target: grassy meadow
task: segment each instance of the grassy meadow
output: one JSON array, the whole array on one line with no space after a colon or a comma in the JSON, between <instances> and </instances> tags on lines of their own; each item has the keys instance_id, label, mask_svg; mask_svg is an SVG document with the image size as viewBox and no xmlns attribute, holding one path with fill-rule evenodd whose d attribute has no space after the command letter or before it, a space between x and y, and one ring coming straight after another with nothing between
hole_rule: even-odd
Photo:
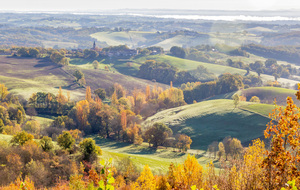
<instances>
[{"instance_id":1,"label":"grassy meadow","mask_svg":"<svg viewBox=\"0 0 300 190\"><path fill-rule=\"evenodd\" d=\"M174 133L184 133L192 137L193 142L191 148L195 149L206 150L207 146L214 141L222 141L223 138L229 136L238 138L244 145L248 145L252 140L263 136L263 132L266 127L266 124L271 120L260 113L255 113L255 108L247 108L250 110L243 109L244 106L248 106L254 104L249 102L240 102L239 107L235 108L232 100L220 99L215 100L211 100L193 104L175 108L162 111L147 119L142 125L146 128L157 122L162 122L168 125L172 129Z\"/></svg>"},{"instance_id":2,"label":"grassy meadow","mask_svg":"<svg viewBox=\"0 0 300 190\"><path fill-rule=\"evenodd\" d=\"M278 105L286 105L286 98L289 96L293 98L294 102L298 105L300 105L300 103L296 98L295 93L296 95L296 90L289 89L276 87L253 87L255 88L244 89L239 93L246 97L248 101L250 100L252 96L256 96L260 98L261 103L272 104L273 104L274 100L275 98L276 100Z\"/></svg>"}]
</instances>

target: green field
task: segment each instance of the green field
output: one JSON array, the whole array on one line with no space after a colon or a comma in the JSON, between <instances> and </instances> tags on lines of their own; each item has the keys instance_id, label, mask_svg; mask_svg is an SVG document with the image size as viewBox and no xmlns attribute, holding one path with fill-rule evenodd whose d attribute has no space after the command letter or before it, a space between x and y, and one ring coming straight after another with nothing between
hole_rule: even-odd
<instances>
[{"instance_id":1,"label":"green field","mask_svg":"<svg viewBox=\"0 0 300 190\"><path fill-rule=\"evenodd\" d=\"M240 107L242 109L249 110L267 117L270 115L268 114L273 112L272 111L275 107L275 105L265 104L250 104L248 105L247 105Z\"/></svg>"},{"instance_id":2,"label":"green field","mask_svg":"<svg viewBox=\"0 0 300 190\"><path fill-rule=\"evenodd\" d=\"M297 99L296 101L296 95L295 97L296 90L287 89L283 88L273 87L255 87L253 88L245 89L240 92L240 94L241 94L247 98L247 100L250 100L252 96L258 96L262 103L271 104L273 104L275 98L276 98L277 104L280 105L286 105L286 98L289 96L293 98L294 101L298 106L300 103Z\"/></svg>"},{"instance_id":3,"label":"green field","mask_svg":"<svg viewBox=\"0 0 300 190\"><path fill-rule=\"evenodd\" d=\"M156 122L162 122L170 126L175 133L184 133L192 137L193 142L190 148L206 150L207 146L214 141L220 141L227 136L235 137L239 139L244 145L248 145L252 140L263 136L263 131L265 130L266 126L270 119L257 113L253 112L253 107L251 111L243 109L244 106L254 104L249 102L240 102L241 109L238 108L234 109L233 100L218 99L220 100L211 100L162 111L147 119L144 123L144 127L146 128L152 125Z\"/></svg>"},{"instance_id":4,"label":"green field","mask_svg":"<svg viewBox=\"0 0 300 190\"><path fill-rule=\"evenodd\" d=\"M227 66L220 65L208 63L201 62L184 59L179 58L167 55L155 55L151 56L148 56L140 58L134 61L142 63L143 62L144 62L148 59L152 59L157 61L160 62L165 62L170 64L176 67L180 70L193 70L197 68L197 67L201 65L205 67L211 72L217 75L217 76L227 72L230 73L237 73L243 75L246 73L246 70L239 69Z\"/></svg>"},{"instance_id":5,"label":"green field","mask_svg":"<svg viewBox=\"0 0 300 190\"><path fill-rule=\"evenodd\" d=\"M229 73L233 74L238 73L236 74L244 75L246 74L246 70L227 66L209 63L201 62L185 59L183 59L167 55L150 55L152 56L147 56L134 60L135 62L144 63L146 60L151 59L161 62L165 62L170 64L176 67L180 70L191 70L195 69L200 65L204 66L205 67L211 72L218 76L224 73ZM278 78L278 82L286 84L290 84L288 85L293 86L296 84L300 82L298 81L282 78ZM261 78L263 82L270 81L274 81L274 76L267 75L265 74L261 74ZM257 75L257 73L251 71L250 74Z\"/></svg>"},{"instance_id":6,"label":"green field","mask_svg":"<svg viewBox=\"0 0 300 190\"><path fill-rule=\"evenodd\" d=\"M100 146L103 151L103 155L102 158L106 159L113 158L113 162L117 165L117 162L121 161L125 158L129 158L140 171L147 163L155 174L166 173L171 162L178 164L184 162L188 154L196 155L195 156L200 164L204 167L212 160L211 158L206 156L204 151L200 150L190 150L186 153L179 152L177 151L173 151L173 148L161 149L156 150L148 147L148 143L144 143L141 145L136 145L125 143L118 142L105 139L101 139L96 137L95 139L98 146ZM216 167L218 167L218 163L216 163Z\"/></svg>"}]
</instances>

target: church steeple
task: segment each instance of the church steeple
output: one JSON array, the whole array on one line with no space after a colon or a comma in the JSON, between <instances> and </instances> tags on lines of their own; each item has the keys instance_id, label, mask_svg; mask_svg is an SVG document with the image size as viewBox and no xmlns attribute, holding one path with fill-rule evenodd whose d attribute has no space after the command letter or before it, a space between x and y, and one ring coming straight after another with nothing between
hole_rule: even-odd
<instances>
[{"instance_id":1,"label":"church steeple","mask_svg":"<svg viewBox=\"0 0 300 190\"><path fill-rule=\"evenodd\" d=\"M96 44L94 40L93 47L94 51L96 48Z\"/></svg>"}]
</instances>

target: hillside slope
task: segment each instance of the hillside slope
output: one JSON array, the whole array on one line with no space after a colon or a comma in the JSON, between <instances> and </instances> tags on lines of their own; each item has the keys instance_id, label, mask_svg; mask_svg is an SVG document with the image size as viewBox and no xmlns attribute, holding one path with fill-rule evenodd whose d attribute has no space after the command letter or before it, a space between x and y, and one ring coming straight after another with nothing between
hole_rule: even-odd
<instances>
[{"instance_id":1,"label":"hillside slope","mask_svg":"<svg viewBox=\"0 0 300 190\"><path fill-rule=\"evenodd\" d=\"M240 92L240 94L241 94L247 98L247 100L250 100L252 96L256 96L260 98L261 103L272 104L273 104L275 98L276 100L278 105L286 105L286 99L288 96L292 97L296 104L300 106L300 102L299 101L295 101L296 99L296 95L295 97L296 91L296 90L287 89L283 88L273 87L255 87L253 88L245 89Z\"/></svg>"},{"instance_id":2,"label":"hillside slope","mask_svg":"<svg viewBox=\"0 0 300 190\"><path fill-rule=\"evenodd\" d=\"M126 89L130 91L136 88L145 90L147 85L151 86L156 85L167 89L167 85L157 83L121 74L117 72L109 72L102 70L87 69L78 67L72 65L64 67L60 67L53 63L42 59L20 58L0 56L0 83L5 84L12 93L23 96L27 100L33 93L41 91L57 94L58 89L61 85L65 94L68 90L71 95L71 99L76 100L81 99L85 97L85 88L80 88L74 81L75 79L73 75L72 75L76 69L82 70L85 75L86 81L88 86L91 86L92 90L99 88L108 88L112 87L114 83L119 83Z\"/></svg>"},{"instance_id":3,"label":"hillside slope","mask_svg":"<svg viewBox=\"0 0 300 190\"><path fill-rule=\"evenodd\" d=\"M249 102L240 102L241 109L239 108L234 109L233 100L217 99L219 100L211 100L162 111L147 119L144 123L145 128L146 128L152 125L156 122L162 122L171 127L174 133L184 133L192 137L193 142L190 148L206 150L207 146L214 141L220 141L227 136L235 137L241 140L244 145L248 145L253 139L262 137L267 123L271 120L259 113L254 112L255 110L243 109L243 106L254 104Z\"/></svg>"},{"instance_id":4,"label":"hillside slope","mask_svg":"<svg viewBox=\"0 0 300 190\"><path fill-rule=\"evenodd\" d=\"M246 70L232 67L228 66L215 64L211 63L202 62L179 58L167 55L149 55L151 56L147 56L140 58L136 59L135 62L143 63L144 62L148 59L152 59L157 61L160 62L165 62L171 64L171 65L176 67L180 70L184 70L187 71L196 69L197 67L201 65L207 68L207 70L213 73L217 76L218 76L224 73L229 73L233 74L237 73L241 75L245 75L246 74ZM278 82L288 84L291 86L293 86L298 83L300 82L298 81L284 78L280 78L279 77ZM263 82L270 81L274 81L274 76L263 74L261 74L261 78ZM257 73L251 71L250 74L257 75Z\"/></svg>"}]
</instances>

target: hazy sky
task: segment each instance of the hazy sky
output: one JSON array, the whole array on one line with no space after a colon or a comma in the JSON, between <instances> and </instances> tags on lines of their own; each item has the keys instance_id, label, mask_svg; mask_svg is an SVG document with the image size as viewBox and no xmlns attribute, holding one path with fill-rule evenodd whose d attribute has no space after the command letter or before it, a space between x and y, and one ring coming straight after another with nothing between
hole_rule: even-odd
<instances>
[{"instance_id":1,"label":"hazy sky","mask_svg":"<svg viewBox=\"0 0 300 190\"><path fill-rule=\"evenodd\" d=\"M32 11L63 10L95 10L118 9L126 9L124 8L139 9L145 8L152 9L195 9L199 10L203 9L226 10L267 10L290 9L300 9L300 0L5 0L1 3L0 10Z\"/></svg>"}]
</instances>

